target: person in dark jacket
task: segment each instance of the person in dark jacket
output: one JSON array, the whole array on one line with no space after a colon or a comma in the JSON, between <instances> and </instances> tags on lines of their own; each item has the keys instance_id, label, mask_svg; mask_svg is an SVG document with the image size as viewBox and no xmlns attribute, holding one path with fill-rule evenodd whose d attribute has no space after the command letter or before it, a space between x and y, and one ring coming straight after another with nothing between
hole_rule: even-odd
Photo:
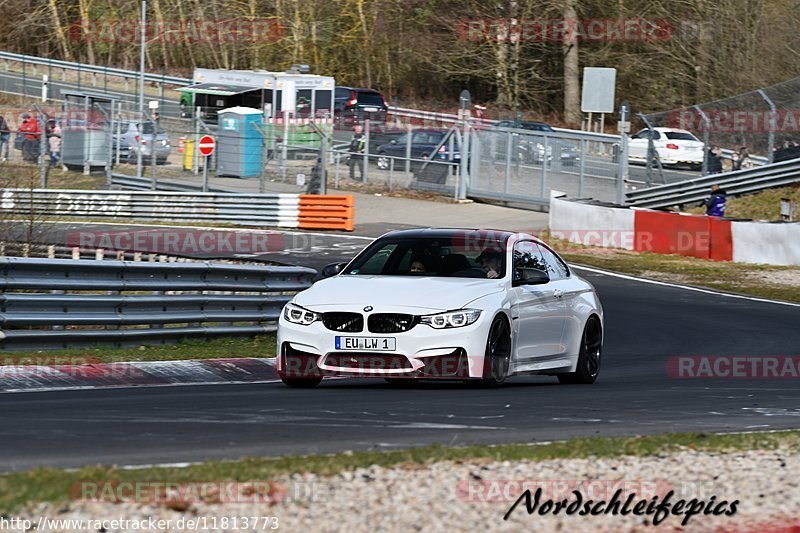
<instances>
[{"instance_id":1,"label":"person in dark jacket","mask_svg":"<svg viewBox=\"0 0 800 533\"><path fill-rule=\"evenodd\" d=\"M0 116L0 152L2 156L2 161L6 161L9 156L9 151L11 131L9 126L7 122L3 116Z\"/></svg>"},{"instance_id":2,"label":"person in dark jacket","mask_svg":"<svg viewBox=\"0 0 800 533\"><path fill-rule=\"evenodd\" d=\"M355 168L358 167L360 176L362 181L364 180L363 163L363 155L365 147L365 138L360 125L354 125L354 134L351 140L349 148L350 156L348 160L349 174L350 179L355 179Z\"/></svg>"},{"instance_id":3,"label":"person in dark jacket","mask_svg":"<svg viewBox=\"0 0 800 533\"><path fill-rule=\"evenodd\" d=\"M712 216L721 217L725 214L727 194L719 185L715 184L711 186L711 192L708 198L702 201L700 205L706 207L706 216Z\"/></svg>"},{"instance_id":4,"label":"person in dark jacket","mask_svg":"<svg viewBox=\"0 0 800 533\"><path fill-rule=\"evenodd\" d=\"M722 172L723 167L722 163L722 159L719 153L719 146L712 146L708 152L708 159L707 168L709 174L717 174Z\"/></svg>"}]
</instances>

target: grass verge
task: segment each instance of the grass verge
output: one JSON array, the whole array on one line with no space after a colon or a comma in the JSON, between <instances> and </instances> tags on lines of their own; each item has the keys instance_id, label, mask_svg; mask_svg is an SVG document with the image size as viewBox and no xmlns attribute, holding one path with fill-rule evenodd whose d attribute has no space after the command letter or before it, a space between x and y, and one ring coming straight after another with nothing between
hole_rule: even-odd
<instances>
[{"instance_id":1,"label":"grass verge","mask_svg":"<svg viewBox=\"0 0 800 533\"><path fill-rule=\"evenodd\" d=\"M640 277L759 297L800 303L800 268L713 261L677 255L665 255L646 252L632 252L614 249L587 247L553 239L548 239L545 234L544 238L549 241L564 259L571 263L599 268Z\"/></svg>"},{"instance_id":2,"label":"grass verge","mask_svg":"<svg viewBox=\"0 0 800 533\"><path fill-rule=\"evenodd\" d=\"M725 216L737 218L744 218L758 220L780 220L780 201L784 198L792 200L800 204L800 185L795 185L765 190L758 193L746 195L736 198L728 198ZM704 214L706 209L695 207L687 211L698 214Z\"/></svg>"},{"instance_id":3,"label":"grass verge","mask_svg":"<svg viewBox=\"0 0 800 533\"><path fill-rule=\"evenodd\" d=\"M110 363L128 361L156 361L221 358L274 357L276 348L276 337L274 333L247 338L188 339L172 345L143 346L122 348L106 347L97 347L42 351L8 352L0 352L0 365L51 364L69 364L69 360L74 360L76 365L82 362L90 362Z\"/></svg>"},{"instance_id":4,"label":"grass verge","mask_svg":"<svg viewBox=\"0 0 800 533\"><path fill-rule=\"evenodd\" d=\"M697 433L628 437L600 437L580 438L534 446L521 444L461 447L431 446L388 452L347 452L330 455L289 456L272 458L246 458L236 461L210 461L182 468L146 468L129 470L112 467L93 466L71 471L51 468L39 468L0 476L0 514L7 514L28 505L39 502L63 503L69 500L70 486L80 481L105 482L167 482L176 483L226 481L270 481L289 474L303 472L331 475L356 468L374 465L389 467L422 465L445 460L458 461L481 460L508 461L561 459L595 457L611 457L627 455L650 456L690 449L698 451L719 452L759 449L773 449L780 447L792 451L800 450L800 430L776 433L754 433L717 435Z\"/></svg>"}]
</instances>

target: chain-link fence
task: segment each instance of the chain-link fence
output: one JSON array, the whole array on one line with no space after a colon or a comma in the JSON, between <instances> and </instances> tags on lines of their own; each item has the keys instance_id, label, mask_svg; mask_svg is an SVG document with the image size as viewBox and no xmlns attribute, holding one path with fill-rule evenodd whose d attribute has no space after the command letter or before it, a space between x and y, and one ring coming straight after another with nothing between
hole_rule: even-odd
<instances>
[{"instance_id":1,"label":"chain-link fence","mask_svg":"<svg viewBox=\"0 0 800 533\"><path fill-rule=\"evenodd\" d=\"M653 127L668 127L689 130L710 147L715 145L727 150L740 151L743 147L751 158L762 157L768 162L792 159L800 156L800 78L795 78L775 85L732 97L703 104L646 115Z\"/></svg>"},{"instance_id":2,"label":"chain-link fence","mask_svg":"<svg viewBox=\"0 0 800 533\"><path fill-rule=\"evenodd\" d=\"M589 197L604 201L615 202L618 196L619 164L617 154L619 142L614 136L548 131L531 131L513 128L493 127L475 130L471 138L472 156L470 194L491 198L521 201L532 203L549 204L550 190L562 191L573 197Z\"/></svg>"}]
</instances>

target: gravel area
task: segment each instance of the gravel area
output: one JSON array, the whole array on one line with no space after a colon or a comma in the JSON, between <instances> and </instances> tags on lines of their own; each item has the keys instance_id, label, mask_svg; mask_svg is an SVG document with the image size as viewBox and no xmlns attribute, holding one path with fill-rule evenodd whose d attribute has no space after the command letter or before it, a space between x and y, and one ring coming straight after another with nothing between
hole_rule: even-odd
<instances>
[{"instance_id":1,"label":"gravel area","mask_svg":"<svg viewBox=\"0 0 800 533\"><path fill-rule=\"evenodd\" d=\"M370 467L328 477L305 474L274 480L270 494L279 501L271 505L247 503L172 505L115 504L74 501L65 506L38 504L20 515L35 521L43 514L50 518L137 519L157 518L173 520L172 530L182 530L175 525L180 518L264 516L278 516L279 530L332 532L415 531L603 531L764 531L799 523L796 515L800 500L800 454L784 450L713 453L689 450L653 457L552 460L537 462L442 462L424 466L413 465L391 468ZM676 492L671 501L699 499L716 506L727 500L722 510L731 509L730 501L739 500L734 516L695 515L684 528L680 522L685 516L669 516L654 529L652 516L626 515L566 516L563 511L556 515L527 514L523 501L505 522L503 516L524 489L523 482L532 491L542 488L542 504L548 499L574 498L570 490L580 490L584 499L609 500L617 489L636 492L636 500L662 499L670 489ZM217 522L217 530L240 531L229 523L226 529ZM269 530L272 523L260 522L258 529ZM628 492L623 492L623 504Z\"/></svg>"}]
</instances>

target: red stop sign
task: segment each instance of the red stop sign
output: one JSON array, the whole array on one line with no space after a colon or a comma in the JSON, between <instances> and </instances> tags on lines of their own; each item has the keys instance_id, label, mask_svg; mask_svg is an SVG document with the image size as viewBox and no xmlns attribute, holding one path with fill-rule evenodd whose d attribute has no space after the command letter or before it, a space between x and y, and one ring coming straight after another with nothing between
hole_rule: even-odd
<instances>
[{"instance_id":1,"label":"red stop sign","mask_svg":"<svg viewBox=\"0 0 800 533\"><path fill-rule=\"evenodd\" d=\"M213 137L209 135L204 135L199 139L198 146L199 152L204 156L208 156L212 154L215 148L215 141Z\"/></svg>"}]
</instances>

